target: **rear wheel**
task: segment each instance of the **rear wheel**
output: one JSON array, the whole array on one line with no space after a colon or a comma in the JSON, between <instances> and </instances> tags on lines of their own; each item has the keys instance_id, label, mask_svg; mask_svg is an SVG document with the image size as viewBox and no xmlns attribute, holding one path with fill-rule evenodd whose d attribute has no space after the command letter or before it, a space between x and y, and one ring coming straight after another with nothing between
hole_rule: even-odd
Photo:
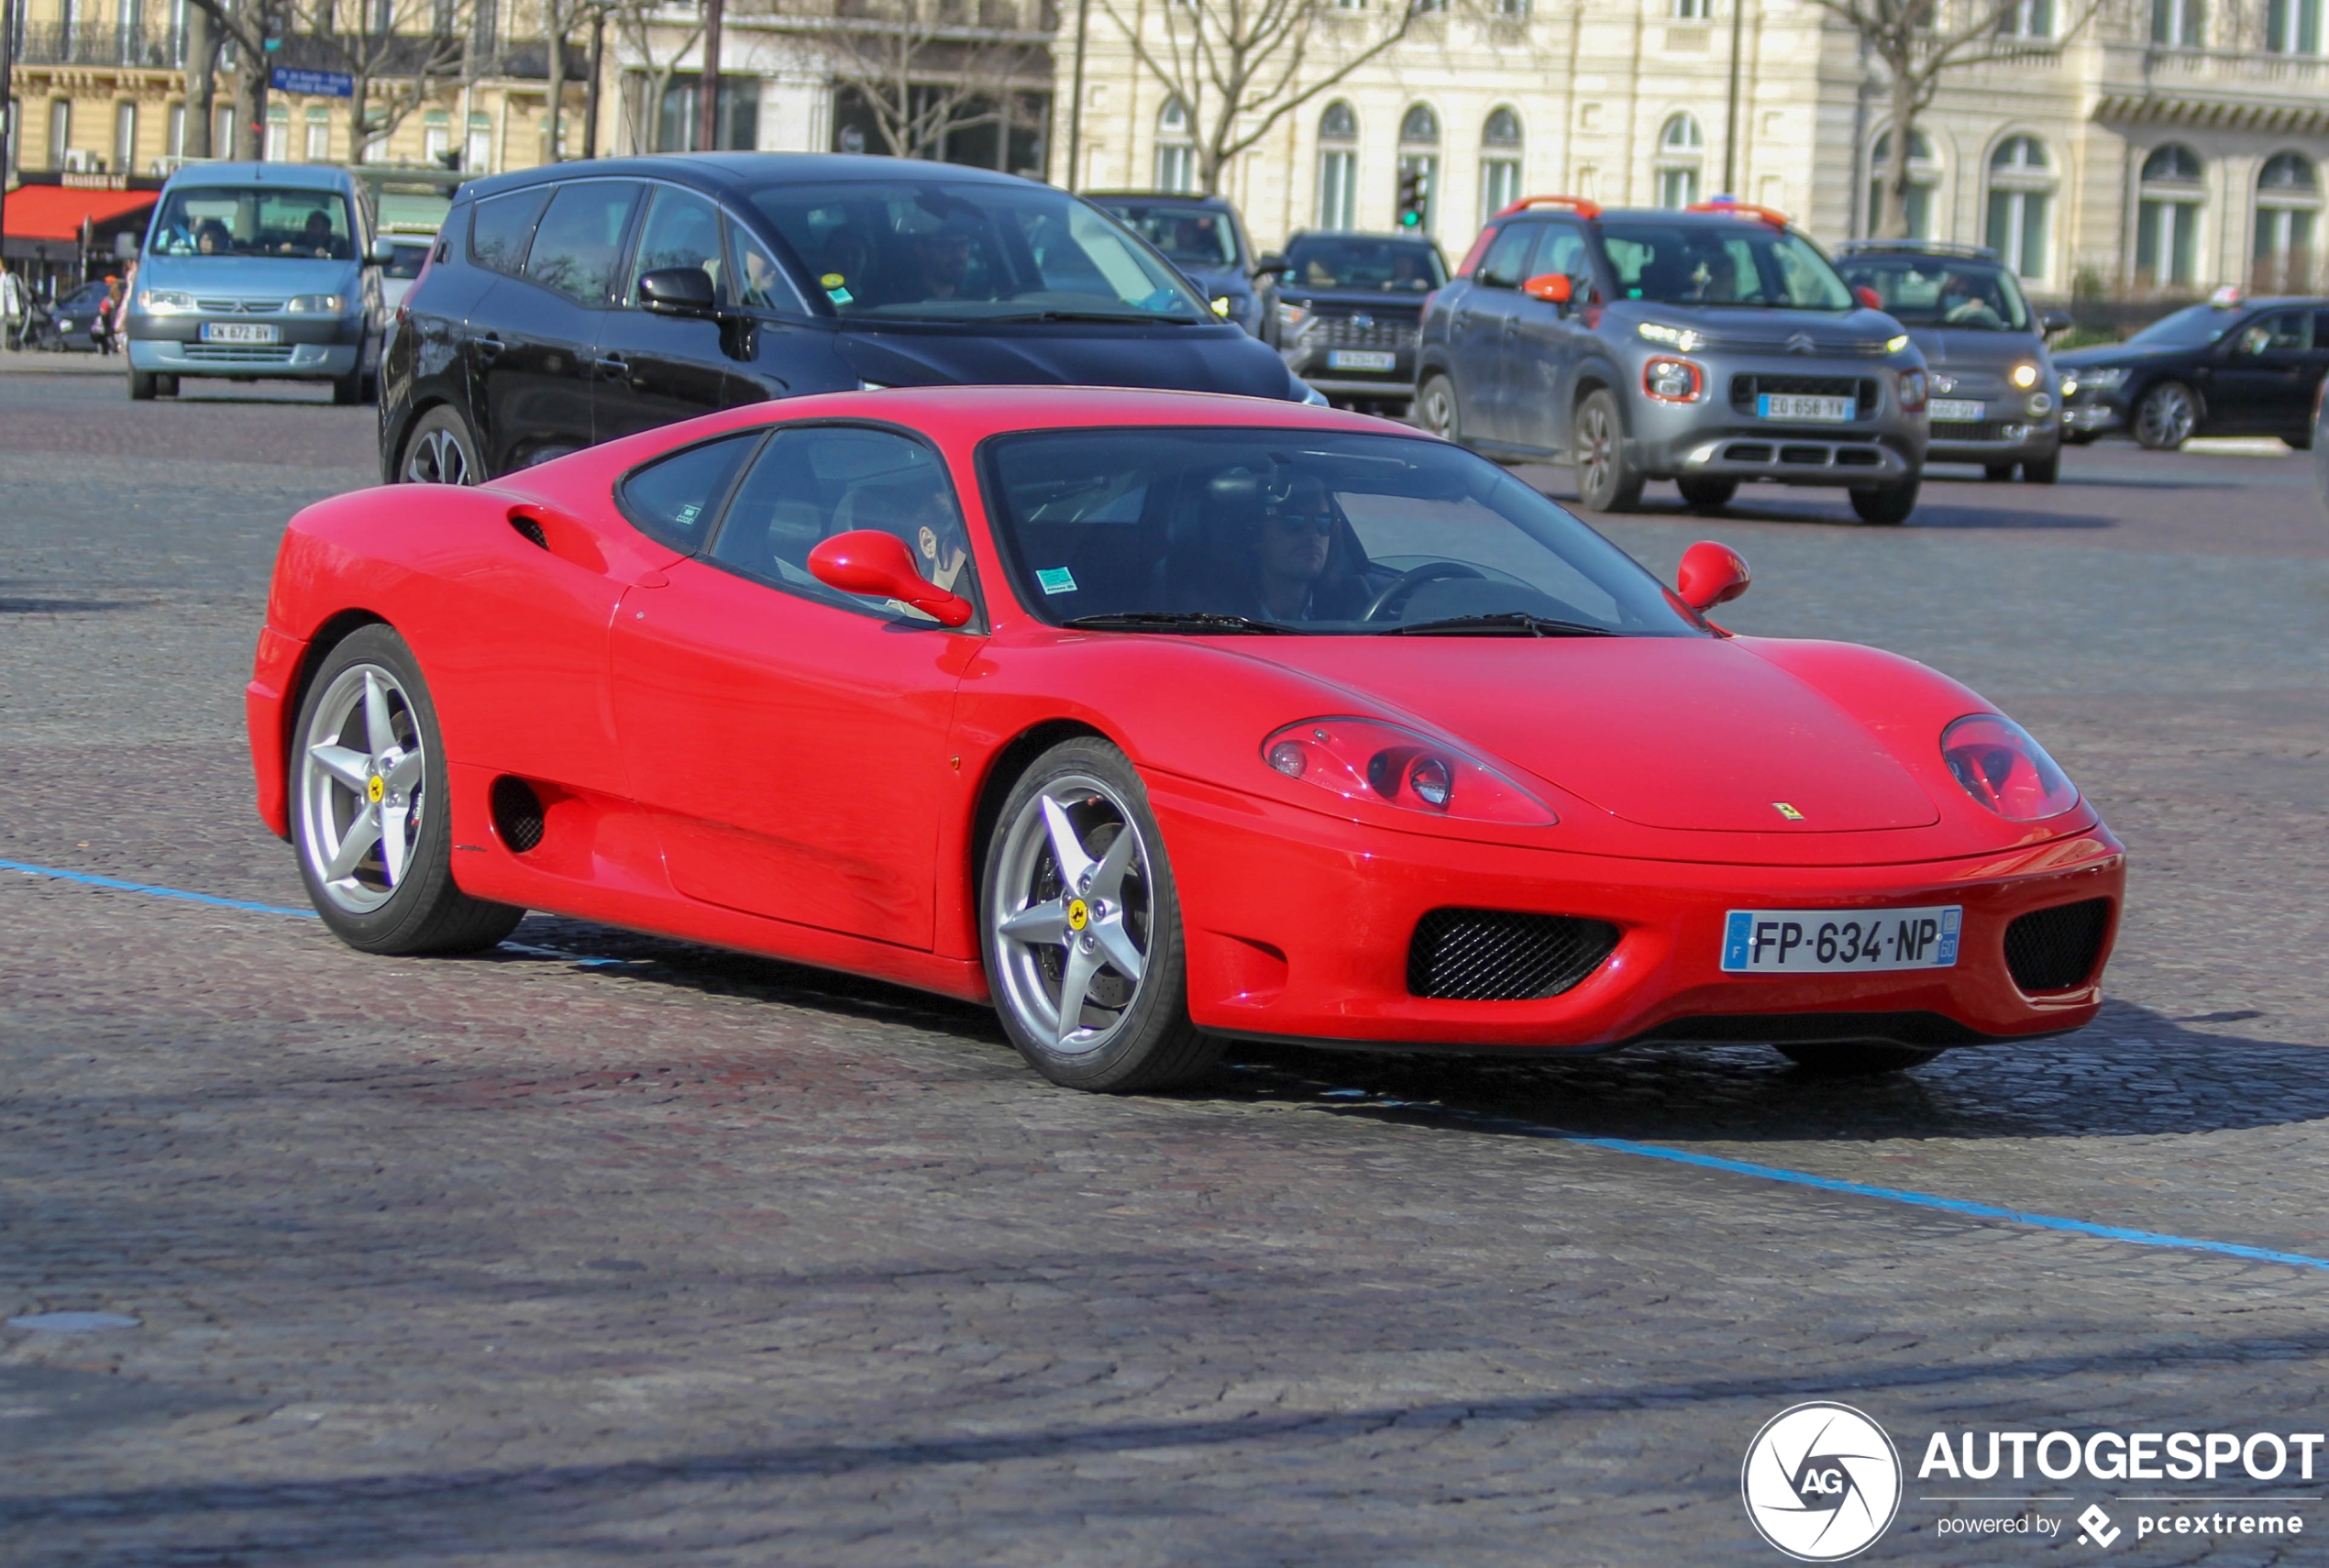
<instances>
[{"instance_id":1,"label":"rear wheel","mask_svg":"<svg viewBox=\"0 0 2329 1568\"><path fill-rule=\"evenodd\" d=\"M359 950L389 955L466 952L492 947L517 925L524 910L468 896L456 884L451 872L448 770L434 706L417 662L399 635L376 624L352 633L326 655L302 705L290 763L293 835L303 878L317 912L338 937Z\"/></svg>"},{"instance_id":2,"label":"rear wheel","mask_svg":"<svg viewBox=\"0 0 2329 1568\"><path fill-rule=\"evenodd\" d=\"M439 405L425 412L407 439L397 474L401 482L476 485L487 478L473 437L458 414L448 406Z\"/></svg>"},{"instance_id":3,"label":"rear wheel","mask_svg":"<svg viewBox=\"0 0 2329 1568\"><path fill-rule=\"evenodd\" d=\"M1419 391L1415 404L1417 422L1422 429L1452 443L1462 443L1460 412L1451 381L1445 375L1434 374L1426 379Z\"/></svg>"},{"instance_id":4,"label":"rear wheel","mask_svg":"<svg viewBox=\"0 0 2329 1568\"><path fill-rule=\"evenodd\" d=\"M1915 507L1920 486L1920 480L1912 480L1897 484L1850 491L1850 499L1854 511L1864 524L1895 526L1905 522Z\"/></svg>"},{"instance_id":5,"label":"rear wheel","mask_svg":"<svg viewBox=\"0 0 2329 1568\"><path fill-rule=\"evenodd\" d=\"M1095 1091L1154 1090L1182 1084L1203 1074L1220 1054L1220 1042L1198 1031L1188 1017L1184 941L1174 878L1140 777L1119 749L1098 738L1077 738L1046 751L1014 786L998 820L982 881L982 949L997 1008L1009 1037L1029 1062L1056 1084Z\"/></svg>"},{"instance_id":6,"label":"rear wheel","mask_svg":"<svg viewBox=\"0 0 2329 1568\"><path fill-rule=\"evenodd\" d=\"M1633 468L1626 452L1622 417L1615 394L1606 389L1596 389L1583 401L1577 412L1573 460L1582 502L1590 510L1606 513L1629 512L1638 506L1646 479Z\"/></svg>"},{"instance_id":7,"label":"rear wheel","mask_svg":"<svg viewBox=\"0 0 2329 1568\"><path fill-rule=\"evenodd\" d=\"M2194 392L2179 381L2161 381L2147 391L2137 406L2133 424L2136 439L2147 449L2173 451L2196 434L2200 409Z\"/></svg>"},{"instance_id":8,"label":"rear wheel","mask_svg":"<svg viewBox=\"0 0 2329 1568\"><path fill-rule=\"evenodd\" d=\"M1778 1045L1774 1048L1808 1073L1833 1077L1870 1077L1909 1069L1929 1063L1942 1054L1943 1047L1923 1048L1885 1042L1832 1042Z\"/></svg>"},{"instance_id":9,"label":"rear wheel","mask_svg":"<svg viewBox=\"0 0 2329 1568\"><path fill-rule=\"evenodd\" d=\"M1684 478L1676 481L1682 498L1686 504L1696 510L1717 510L1727 504L1736 493L1739 484L1735 480L1705 478Z\"/></svg>"},{"instance_id":10,"label":"rear wheel","mask_svg":"<svg viewBox=\"0 0 2329 1568\"><path fill-rule=\"evenodd\" d=\"M2023 480L2027 483L2051 485L2059 482L2059 452L2043 459L2025 460L2021 466Z\"/></svg>"}]
</instances>

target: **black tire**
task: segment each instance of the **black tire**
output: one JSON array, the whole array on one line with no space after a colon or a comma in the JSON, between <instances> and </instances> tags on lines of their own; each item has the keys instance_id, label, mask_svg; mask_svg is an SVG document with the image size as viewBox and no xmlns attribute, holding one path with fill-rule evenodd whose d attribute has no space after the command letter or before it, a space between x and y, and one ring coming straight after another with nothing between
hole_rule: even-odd
<instances>
[{"instance_id":1,"label":"black tire","mask_svg":"<svg viewBox=\"0 0 2329 1568\"><path fill-rule=\"evenodd\" d=\"M332 401L335 405L350 406L360 404L363 400L363 375L359 372L352 372L348 375L335 378L332 381Z\"/></svg>"},{"instance_id":2,"label":"black tire","mask_svg":"<svg viewBox=\"0 0 2329 1568\"><path fill-rule=\"evenodd\" d=\"M1871 1077L1902 1071L1927 1064L1941 1055L1945 1047L1924 1048L1886 1042L1871 1041L1783 1044L1774 1047L1808 1074L1832 1077Z\"/></svg>"},{"instance_id":3,"label":"black tire","mask_svg":"<svg viewBox=\"0 0 2329 1568\"><path fill-rule=\"evenodd\" d=\"M152 401L157 393L157 377L152 373L137 371L132 369L128 377L128 391L131 401Z\"/></svg>"},{"instance_id":4,"label":"black tire","mask_svg":"<svg viewBox=\"0 0 2329 1568\"><path fill-rule=\"evenodd\" d=\"M1078 737L1049 749L1015 782L997 819L981 878L978 915L983 955L999 1018L1013 1044L1036 1070L1063 1087L1102 1092L1153 1092L1201 1077L1220 1055L1223 1042L1197 1029L1187 1014L1185 941L1175 884L1161 835L1138 773L1117 747L1097 737ZM1121 896L1111 910L1100 898L1099 882L1066 887L1055 840L1042 827L1047 800L1072 816L1072 831L1105 870L1109 849L1130 828L1137 837L1116 885ZM1133 979L1107 963L1105 942L1076 1003L1075 1026L1056 1027L1076 945L1091 955L1104 918L1115 921L1120 940L1145 941L1141 975ZM1070 912L1056 955L1050 937L1009 937L1001 928L1013 915L1087 909L1081 892L1091 900L1082 923ZM1067 1048L1072 1034L1091 1037ZM1085 1026L1097 1010L1101 1023Z\"/></svg>"},{"instance_id":5,"label":"black tire","mask_svg":"<svg viewBox=\"0 0 2329 1568\"><path fill-rule=\"evenodd\" d=\"M2059 469L2059 455L2058 451L2045 458L2026 460L2021 464L2022 480L2034 484L2050 485L2058 483Z\"/></svg>"},{"instance_id":6,"label":"black tire","mask_svg":"<svg viewBox=\"0 0 2329 1568\"><path fill-rule=\"evenodd\" d=\"M180 394L180 378L174 374L156 374L156 389L159 394L165 397L177 398Z\"/></svg>"},{"instance_id":7,"label":"black tire","mask_svg":"<svg viewBox=\"0 0 2329 1568\"><path fill-rule=\"evenodd\" d=\"M419 665L401 635L377 623L358 629L328 652L307 685L287 758L293 846L303 881L326 925L352 948L378 955L455 954L489 949L511 933L524 910L469 897L455 883L450 864L449 773L437 719ZM342 803L311 766L311 749L327 734L343 748L354 738L372 758L371 798L375 804L402 801L413 824L402 873L392 875L381 857L376 827L375 848L359 859L349 876L326 885L332 859L324 832L344 843L363 813L353 797ZM384 674L382 705L392 736L407 755L415 745L421 753L417 788L384 794L380 788L391 770L378 760L388 749L349 733L349 727L369 724L368 682ZM326 714L343 701L353 675L361 705L343 726Z\"/></svg>"},{"instance_id":8,"label":"black tire","mask_svg":"<svg viewBox=\"0 0 2329 1568\"><path fill-rule=\"evenodd\" d=\"M1414 406L1417 425L1422 429L1453 444L1463 444L1460 406L1451 381L1443 374L1435 373L1427 377L1419 389Z\"/></svg>"},{"instance_id":9,"label":"black tire","mask_svg":"<svg viewBox=\"0 0 2329 1568\"><path fill-rule=\"evenodd\" d=\"M2132 432L2138 444L2150 450L2175 451L2199 431L2202 421L2201 402L2191 389L2178 381L2160 381L2146 390L2136 403L2131 420Z\"/></svg>"},{"instance_id":10,"label":"black tire","mask_svg":"<svg viewBox=\"0 0 2329 1568\"><path fill-rule=\"evenodd\" d=\"M2066 431L2062 437L2063 445L2072 447L2081 447L2092 445L2098 437L2096 433L2081 431Z\"/></svg>"},{"instance_id":11,"label":"black tire","mask_svg":"<svg viewBox=\"0 0 2329 1568\"><path fill-rule=\"evenodd\" d=\"M1604 513L1628 513L1638 507L1647 478L1634 468L1626 450L1624 423L1617 396L1604 387L1592 392L1578 406L1572 445L1573 464L1583 505L1590 510Z\"/></svg>"},{"instance_id":12,"label":"black tire","mask_svg":"<svg viewBox=\"0 0 2329 1568\"><path fill-rule=\"evenodd\" d=\"M1739 486L1737 480L1708 478L1683 478L1675 480L1683 502L1694 510L1707 511L1719 510L1731 501Z\"/></svg>"},{"instance_id":13,"label":"black tire","mask_svg":"<svg viewBox=\"0 0 2329 1568\"><path fill-rule=\"evenodd\" d=\"M1990 482L2011 482L2014 477L2016 465L2013 462L1986 464L1984 468L1984 479Z\"/></svg>"},{"instance_id":14,"label":"black tire","mask_svg":"<svg viewBox=\"0 0 2329 1568\"><path fill-rule=\"evenodd\" d=\"M1852 508L1863 523L1880 525L1897 525L1904 523L1913 513L1918 497L1920 480L1911 480L1897 484L1853 490L1849 492Z\"/></svg>"},{"instance_id":15,"label":"black tire","mask_svg":"<svg viewBox=\"0 0 2329 1568\"><path fill-rule=\"evenodd\" d=\"M396 470L398 482L472 485L483 482L487 476L476 439L458 413L449 405L438 404L425 411L414 424L399 456Z\"/></svg>"}]
</instances>

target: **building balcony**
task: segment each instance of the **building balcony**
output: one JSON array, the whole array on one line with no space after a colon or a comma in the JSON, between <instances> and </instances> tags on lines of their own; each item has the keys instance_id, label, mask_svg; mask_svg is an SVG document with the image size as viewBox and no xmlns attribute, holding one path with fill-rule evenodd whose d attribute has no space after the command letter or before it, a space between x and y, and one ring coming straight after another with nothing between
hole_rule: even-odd
<instances>
[{"instance_id":1,"label":"building balcony","mask_svg":"<svg viewBox=\"0 0 2329 1568\"><path fill-rule=\"evenodd\" d=\"M2248 129L2294 134L2319 134L2329 130L2329 58L2269 52L2114 43L2103 46L2103 72L2093 116L2100 120Z\"/></svg>"},{"instance_id":2,"label":"building balcony","mask_svg":"<svg viewBox=\"0 0 2329 1568\"><path fill-rule=\"evenodd\" d=\"M27 23L20 28L14 58L17 65L64 65L166 70L182 69L185 63L185 36L182 28L129 27L87 23Z\"/></svg>"}]
</instances>

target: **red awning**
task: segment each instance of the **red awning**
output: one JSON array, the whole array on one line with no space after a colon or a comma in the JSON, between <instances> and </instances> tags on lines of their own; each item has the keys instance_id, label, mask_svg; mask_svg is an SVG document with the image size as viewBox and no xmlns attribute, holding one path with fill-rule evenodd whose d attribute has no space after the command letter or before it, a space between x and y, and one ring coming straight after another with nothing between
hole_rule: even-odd
<instances>
[{"instance_id":1,"label":"red awning","mask_svg":"<svg viewBox=\"0 0 2329 1568\"><path fill-rule=\"evenodd\" d=\"M100 226L151 208L159 197L156 192L85 190L63 187L26 185L6 194L5 225L7 238L72 242L79 238L84 218Z\"/></svg>"}]
</instances>

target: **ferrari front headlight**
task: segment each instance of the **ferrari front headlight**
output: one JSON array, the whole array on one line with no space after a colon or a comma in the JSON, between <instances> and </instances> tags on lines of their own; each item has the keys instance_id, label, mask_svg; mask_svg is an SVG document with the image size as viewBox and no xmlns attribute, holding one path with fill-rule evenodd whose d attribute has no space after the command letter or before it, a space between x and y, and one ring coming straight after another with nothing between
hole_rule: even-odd
<instances>
[{"instance_id":1,"label":"ferrari front headlight","mask_svg":"<svg viewBox=\"0 0 2329 1568\"><path fill-rule=\"evenodd\" d=\"M1313 719L1275 730L1262 744L1264 763L1283 776L1308 783L1350 801L1370 801L1450 819L1524 826L1550 826L1559 818L1529 790L1460 749L1407 728L1378 720L1341 716Z\"/></svg>"},{"instance_id":2,"label":"ferrari front headlight","mask_svg":"<svg viewBox=\"0 0 2329 1568\"><path fill-rule=\"evenodd\" d=\"M1977 713L1959 718L1948 726L1941 738L1942 757L1954 778L1975 801L2011 822L2037 822L2067 812L2079 802L2079 792L2061 768L2022 727L1998 713Z\"/></svg>"}]
</instances>

